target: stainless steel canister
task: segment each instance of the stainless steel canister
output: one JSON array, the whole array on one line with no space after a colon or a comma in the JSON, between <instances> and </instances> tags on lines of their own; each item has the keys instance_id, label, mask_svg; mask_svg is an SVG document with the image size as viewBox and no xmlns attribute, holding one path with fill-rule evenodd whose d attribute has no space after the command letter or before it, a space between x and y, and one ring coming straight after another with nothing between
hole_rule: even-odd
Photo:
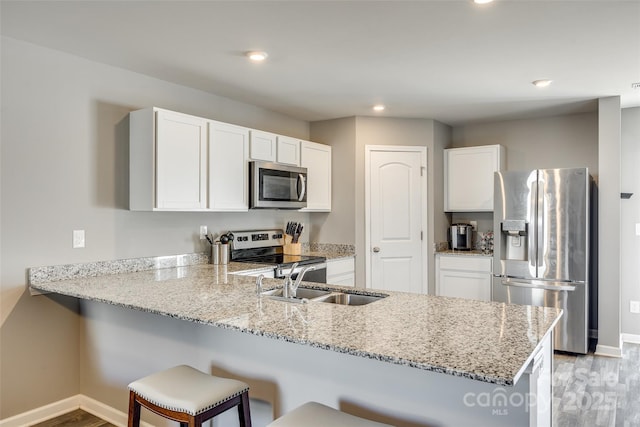
<instances>
[{"instance_id":1,"label":"stainless steel canister","mask_svg":"<svg viewBox=\"0 0 640 427\"><path fill-rule=\"evenodd\" d=\"M215 243L211 245L211 263L215 265L221 264L220 263L220 249L221 245L219 242L215 242Z\"/></svg>"},{"instance_id":2,"label":"stainless steel canister","mask_svg":"<svg viewBox=\"0 0 640 427\"><path fill-rule=\"evenodd\" d=\"M218 263L222 265L227 265L229 261L229 244L220 244L219 247L219 251L218 255L219 255L218 259Z\"/></svg>"}]
</instances>

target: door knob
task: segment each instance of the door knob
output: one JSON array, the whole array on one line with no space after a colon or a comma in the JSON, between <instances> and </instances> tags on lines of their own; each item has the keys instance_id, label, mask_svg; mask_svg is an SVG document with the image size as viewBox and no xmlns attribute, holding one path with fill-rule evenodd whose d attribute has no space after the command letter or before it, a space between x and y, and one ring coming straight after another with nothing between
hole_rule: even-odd
<instances>
[{"instance_id":1,"label":"door knob","mask_svg":"<svg viewBox=\"0 0 640 427\"><path fill-rule=\"evenodd\" d=\"M373 247L373 252L376 253L380 252L380 248L378 247Z\"/></svg>"}]
</instances>

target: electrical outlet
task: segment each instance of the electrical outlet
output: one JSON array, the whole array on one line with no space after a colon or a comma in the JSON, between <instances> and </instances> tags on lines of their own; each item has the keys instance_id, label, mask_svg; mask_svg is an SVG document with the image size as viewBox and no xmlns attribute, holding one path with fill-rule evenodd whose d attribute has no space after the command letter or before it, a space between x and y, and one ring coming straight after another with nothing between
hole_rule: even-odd
<instances>
[{"instance_id":1,"label":"electrical outlet","mask_svg":"<svg viewBox=\"0 0 640 427\"><path fill-rule=\"evenodd\" d=\"M640 301L630 301L630 311L631 313L640 314Z\"/></svg>"},{"instance_id":2,"label":"electrical outlet","mask_svg":"<svg viewBox=\"0 0 640 427\"><path fill-rule=\"evenodd\" d=\"M75 248L84 248L85 246L85 231L83 230L73 230L73 234L72 247Z\"/></svg>"},{"instance_id":3,"label":"electrical outlet","mask_svg":"<svg viewBox=\"0 0 640 427\"><path fill-rule=\"evenodd\" d=\"M208 233L207 226L205 225L201 225L200 228L200 240L202 240L206 239L207 231Z\"/></svg>"},{"instance_id":4,"label":"electrical outlet","mask_svg":"<svg viewBox=\"0 0 640 427\"><path fill-rule=\"evenodd\" d=\"M473 228L474 231L477 231L477 221L469 221L469 223Z\"/></svg>"},{"instance_id":5,"label":"electrical outlet","mask_svg":"<svg viewBox=\"0 0 640 427\"><path fill-rule=\"evenodd\" d=\"M635 226L635 232L636 236L640 236L640 223L636 223Z\"/></svg>"}]
</instances>

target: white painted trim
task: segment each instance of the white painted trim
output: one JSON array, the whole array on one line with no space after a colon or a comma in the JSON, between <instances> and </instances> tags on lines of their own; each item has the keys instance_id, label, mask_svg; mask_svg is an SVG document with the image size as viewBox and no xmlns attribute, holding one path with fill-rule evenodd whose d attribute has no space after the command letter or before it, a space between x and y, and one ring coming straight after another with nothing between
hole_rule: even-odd
<instances>
[{"instance_id":1,"label":"white painted trim","mask_svg":"<svg viewBox=\"0 0 640 427\"><path fill-rule=\"evenodd\" d=\"M427 211L428 207L428 157L427 147L421 146L370 145L365 145L365 205L364 203L365 216L365 288L371 288L371 267L370 210L370 160L371 152L376 151L407 152L415 152L422 155L421 162L421 167L424 168L424 175L422 175L422 186L421 190L422 204L421 227L423 231L422 246L422 257L425 261L428 256L428 242L430 238L429 232ZM428 294L428 262L423 262L422 275L422 294Z\"/></svg>"},{"instance_id":2,"label":"white painted trim","mask_svg":"<svg viewBox=\"0 0 640 427\"><path fill-rule=\"evenodd\" d=\"M28 411L0 421L0 427L21 427L36 424L64 414L77 409L81 409L115 425L121 427L127 426L128 414L111 407L85 395L79 394L74 396ZM153 427L153 425L141 420L141 426L146 427Z\"/></svg>"},{"instance_id":3,"label":"white painted trim","mask_svg":"<svg viewBox=\"0 0 640 427\"><path fill-rule=\"evenodd\" d=\"M598 356L602 356L611 357L621 358L622 356L622 351L621 347L616 347L601 345L597 344L595 352L594 354Z\"/></svg>"},{"instance_id":4,"label":"white painted trim","mask_svg":"<svg viewBox=\"0 0 640 427\"><path fill-rule=\"evenodd\" d=\"M640 344L640 335L634 334L622 333L622 341L624 342L636 344Z\"/></svg>"}]
</instances>

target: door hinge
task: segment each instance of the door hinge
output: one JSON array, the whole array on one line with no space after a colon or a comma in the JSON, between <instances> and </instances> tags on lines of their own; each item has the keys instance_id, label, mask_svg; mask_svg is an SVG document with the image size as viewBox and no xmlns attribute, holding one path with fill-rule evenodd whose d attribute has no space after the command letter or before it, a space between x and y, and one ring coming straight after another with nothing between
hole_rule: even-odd
<instances>
[{"instance_id":1,"label":"door hinge","mask_svg":"<svg viewBox=\"0 0 640 427\"><path fill-rule=\"evenodd\" d=\"M423 238L423 231L421 231L420 234L420 239L422 242Z\"/></svg>"},{"instance_id":2,"label":"door hinge","mask_svg":"<svg viewBox=\"0 0 640 427\"><path fill-rule=\"evenodd\" d=\"M420 169L420 176L424 176L424 172L426 168L427 167L421 166Z\"/></svg>"}]
</instances>

